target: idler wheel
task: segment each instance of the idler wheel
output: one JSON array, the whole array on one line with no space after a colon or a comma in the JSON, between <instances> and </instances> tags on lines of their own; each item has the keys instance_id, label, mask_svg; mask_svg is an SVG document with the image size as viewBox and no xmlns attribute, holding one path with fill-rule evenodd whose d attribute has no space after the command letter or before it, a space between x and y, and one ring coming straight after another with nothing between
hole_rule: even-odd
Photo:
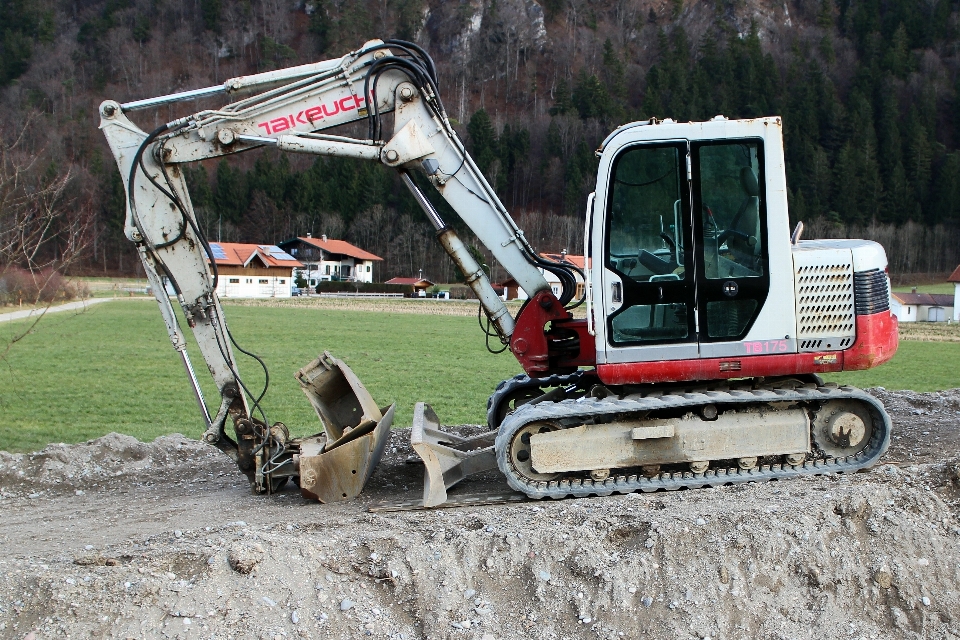
<instances>
[{"instance_id":1,"label":"idler wheel","mask_svg":"<svg viewBox=\"0 0 960 640\"><path fill-rule=\"evenodd\" d=\"M536 422L525 426L516 432L510 444L509 455L512 466L522 476L530 480L548 482L559 477L560 473L538 473L533 469L531 457L530 439L532 435L553 431L560 428L553 424L546 422Z\"/></svg>"},{"instance_id":2,"label":"idler wheel","mask_svg":"<svg viewBox=\"0 0 960 640\"><path fill-rule=\"evenodd\" d=\"M847 400L838 400L825 403L818 412L814 421L812 434L816 445L829 457L842 457L854 455L867 446L873 433L871 417L868 410L858 402Z\"/></svg>"}]
</instances>

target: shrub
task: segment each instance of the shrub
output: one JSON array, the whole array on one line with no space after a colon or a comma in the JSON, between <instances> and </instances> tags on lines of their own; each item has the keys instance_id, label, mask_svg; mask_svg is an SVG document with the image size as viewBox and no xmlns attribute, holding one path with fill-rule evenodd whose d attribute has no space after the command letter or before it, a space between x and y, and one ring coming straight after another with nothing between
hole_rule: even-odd
<instances>
[{"instance_id":1,"label":"shrub","mask_svg":"<svg viewBox=\"0 0 960 640\"><path fill-rule=\"evenodd\" d=\"M477 297L473 290L469 287L465 285L454 284L450 286L449 293L451 299L465 300L476 299Z\"/></svg>"},{"instance_id":2,"label":"shrub","mask_svg":"<svg viewBox=\"0 0 960 640\"><path fill-rule=\"evenodd\" d=\"M409 285L394 285L382 283L348 282L338 281L319 281L316 286L316 293L398 293L409 294L413 293L413 287Z\"/></svg>"},{"instance_id":3,"label":"shrub","mask_svg":"<svg viewBox=\"0 0 960 640\"><path fill-rule=\"evenodd\" d=\"M29 304L48 303L71 300L81 295L89 298L89 289L84 282L80 287L65 278L59 273L52 269L47 269L31 272L15 267L7 267L0 275L0 304L18 304L24 302Z\"/></svg>"}]
</instances>

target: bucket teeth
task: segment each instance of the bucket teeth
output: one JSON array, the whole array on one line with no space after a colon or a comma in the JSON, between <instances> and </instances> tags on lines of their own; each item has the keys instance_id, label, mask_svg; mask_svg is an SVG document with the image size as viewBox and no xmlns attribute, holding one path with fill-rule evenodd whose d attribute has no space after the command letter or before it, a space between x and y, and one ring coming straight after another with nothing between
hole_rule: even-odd
<instances>
[{"instance_id":1,"label":"bucket teeth","mask_svg":"<svg viewBox=\"0 0 960 640\"><path fill-rule=\"evenodd\" d=\"M393 420L395 404L381 411L358 378L344 362L326 353L301 369L296 376L304 392L316 411L325 434L303 439L300 444L299 469L301 494L305 497L318 500L325 503L348 500L357 496L372 475L383 453Z\"/></svg>"}]
</instances>

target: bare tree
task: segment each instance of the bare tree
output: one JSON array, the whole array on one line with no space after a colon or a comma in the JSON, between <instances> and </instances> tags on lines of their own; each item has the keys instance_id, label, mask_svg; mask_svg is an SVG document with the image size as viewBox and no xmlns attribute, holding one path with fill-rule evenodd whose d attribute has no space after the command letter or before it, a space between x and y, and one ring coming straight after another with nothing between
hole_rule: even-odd
<instances>
[{"instance_id":1,"label":"bare tree","mask_svg":"<svg viewBox=\"0 0 960 640\"><path fill-rule=\"evenodd\" d=\"M77 295L77 287L62 275L81 255L88 244L88 233L93 217L88 196L74 188L77 182L74 168L57 170L42 151L29 150L29 129L36 119L35 115L16 131L0 129L0 304L27 304L39 310L31 316L32 322L15 333L0 345L0 360L4 359L13 345L29 334L53 303Z\"/></svg>"}]
</instances>

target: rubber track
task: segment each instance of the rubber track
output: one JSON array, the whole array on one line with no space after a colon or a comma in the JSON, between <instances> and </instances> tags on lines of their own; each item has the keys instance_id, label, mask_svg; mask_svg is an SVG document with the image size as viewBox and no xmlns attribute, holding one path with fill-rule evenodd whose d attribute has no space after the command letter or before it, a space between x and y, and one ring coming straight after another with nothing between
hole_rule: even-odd
<instances>
[{"instance_id":1,"label":"rubber track","mask_svg":"<svg viewBox=\"0 0 960 640\"><path fill-rule=\"evenodd\" d=\"M531 378L524 373L502 381L498 384L494 393L488 398L487 409L487 422L489 430L497 430L500 425L494 424L496 416L496 409L500 403L506 400L510 394L519 389L528 388L534 388L557 387L579 382L588 372L583 370L579 370L573 373L565 375L553 375L541 378Z\"/></svg>"},{"instance_id":2,"label":"rubber track","mask_svg":"<svg viewBox=\"0 0 960 640\"><path fill-rule=\"evenodd\" d=\"M511 487L534 499L596 496L704 487L833 473L848 473L872 466L883 455L890 443L891 421L881 402L859 389L850 387L811 389L741 390L703 392L619 400L614 398L600 400L591 398L522 406L504 420L495 443L498 465ZM633 475L611 476L602 481L579 478L547 482L527 480L515 472L508 456L509 444L517 431L531 422L580 419L579 425L588 420L627 419L640 412L685 407L693 408L708 403L747 407L762 403L791 401L808 402L823 402L844 399L859 400L871 406L882 418L882 424L874 424L871 438L866 447L854 456L809 460L797 466L783 464L765 465L749 470L736 468L712 469L698 475L689 471L666 473L650 478Z\"/></svg>"}]
</instances>

